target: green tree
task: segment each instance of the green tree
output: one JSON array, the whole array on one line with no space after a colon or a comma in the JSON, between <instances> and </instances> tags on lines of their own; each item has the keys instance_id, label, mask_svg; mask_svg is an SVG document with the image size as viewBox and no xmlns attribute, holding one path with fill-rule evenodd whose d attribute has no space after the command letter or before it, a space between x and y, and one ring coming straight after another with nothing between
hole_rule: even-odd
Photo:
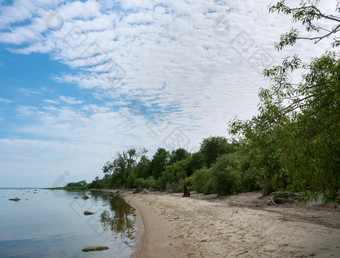
<instances>
[{"instance_id":1,"label":"green tree","mask_svg":"<svg viewBox=\"0 0 340 258\"><path fill-rule=\"evenodd\" d=\"M205 167L195 171L192 175L189 180L190 184L190 188L200 193L206 192L206 188L210 178L211 178L211 170L210 170Z\"/></svg>"},{"instance_id":2,"label":"green tree","mask_svg":"<svg viewBox=\"0 0 340 258\"><path fill-rule=\"evenodd\" d=\"M188 161L184 159L184 160L179 161L171 165L166 166L165 171L163 172L161 177L159 181L161 186L162 191L163 190L172 188L171 189L176 192L182 191L183 187L184 179L186 178L187 174L186 170L187 170Z\"/></svg>"},{"instance_id":3,"label":"green tree","mask_svg":"<svg viewBox=\"0 0 340 258\"><path fill-rule=\"evenodd\" d=\"M232 143L231 145L226 138L220 136L217 136L213 137L205 138L201 144L200 148L200 152L201 152L205 161L206 165L208 168L215 162L218 157L219 156L225 154L230 153L234 151L234 147Z\"/></svg>"},{"instance_id":4,"label":"green tree","mask_svg":"<svg viewBox=\"0 0 340 258\"><path fill-rule=\"evenodd\" d=\"M152 175L155 179L158 179L162 174L162 173L165 169L166 165L170 164L169 163L169 152L163 148L158 148L151 161L151 165Z\"/></svg>"},{"instance_id":5,"label":"green tree","mask_svg":"<svg viewBox=\"0 0 340 258\"><path fill-rule=\"evenodd\" d=\"M340 120L340 64L339 51L325 51L321 57L315 58L310 63L305 63L297 56L283 59L282 64L264 71L265 76L271 78L272 84L270 88L261 90L260 94L259 115L245 122L235 120L231 124L230 132L236 135L240 132L245 138L246 148L250 156L250 169L259 174L262 190L266 193L276 189L287 188L296 191L307 191L315 196L322 192L327 200L339 200L338 193L340 186L339 164L340 144L339 136ZM288 7L283 0L270 7L270 11L282 12L291 16L295 22L300 22L305 26L307 33L315 33L311 36L300 36L301 32L296 29L282 35L280 41L275 47L279 50L288 45L294 45L297 40L306 39L312 40L316 43L328 37L335 36L332 43L333 48L339 47L339 38L337 34L340 30L340 18L323 13L317 8L318 1L301 1L297 7ZM301 79L299 83L293 83L288 79L293 71L300 71ZM329 29L321 28L315 24L317 20L329 21ZM336 8L336 12L340 12L339 4Z\"/></svg>"},{"instance_id":6,"label":"green tree","mask_svg":"<svg viewBox=\"0 0 340 258\"><path fill-rule=\"evenodd\" d=\"M125 189L125 185L130 174L135 165L136 165L137 161L141 155L146 153L148 151L144 148L137 149L135 148L130 148L125 151L121 152L117 152L116 156L113 161L108 161L103 167L103 172L111 177L111 186L123 186Z\"/></svg>"},{"instance_id":7,"label":"green tree","mask_svg":"<svg viewBox=\"0 0 340 258\"><path fill-rule=\"evenodd\" d=\"M335 47L340 46L340 38L334 35L340 31L340 18L333 15L324 13L318 8L318 4L321 0L304 0L300 1L299 5L295 7L291 7L286 5L285 0L282 0L269 7L269 11L273 13L275 12L279 13L281 12L287 15L291 15L294 22L301 22L307 32L311 33L314 32L318 34L314 35L308 36L301 36L301 32L297 29L293 28L288 32L281 35L280 42L276 46L277 49L280 50L288 45L294 45L297 40L310 40L316 43L326 38L333 36L335 36L333 41L332 46ZM322 27L315 22L320 20L328 22L328 28ZM335 11L340 13L340 1L336 5Z\"/></svg>"},{"instance_id":8,"label":"green tree","mask_svg":"<svg viewBox=\"0 0 340 258\"><path fill-rule=\"evenodd\" d=\"M98 189L102 188L105 188L104 184L104 180L99 178L97 175L94 180L87 186L90 188Z\"/></svg>"},{"instance_id":9,"label":"green tree","mask_svg":"<svg viewBox=\"0 0 340 258\"><path fill-rule=\"evenodd\" d=\"M85 187L87 186L87 182L84 180L82 180L78 182L71 182L66 185L66 187Z\"/></svg>"},{"instance_id":10,"label":"green tree","mask_svg":"<svg viewBox=\"0 0 340 258\"><path fill-rule=\"evenodd\" d=\"M146 178L152 175L151 162L151 161L146 155L142 155L139 160L138 164L135 166L134 171L136 172L136 176L139 177Z\"/></svg>"},{"instance_id":11,"label":"green tree","mask_svg":"<svg viewBox=\"0 0 340 258\"><path fill-rule=\"evenodd\" d=\"M187 176L191 176L195 171L204 167L205 165L205 160L203 154L199 151L195 153L194 153L189 157L187 158L188 162L187 172Z\"/></svg>"},{"instance_id":12,"label":"green tree","mask_svg":"<svg viewBox=\"0 0 340 258\"><path fill-rule=\"evenodd\" d=\"M205 188L205 193L233 194L241 190L241 177L242 173L241 166L240 154L236 152L234 153L225 154L217 158L216 162L211 166L210 171L210 177L208 182Z\"/></svg>"},{"instance_id":13,"label":"green tree","mask_svg":"<svg viewBox=\"0 0 340 258\"><path fill-rule=\"evenodd\" d=\"M176 163L176 162L187 158L190 157L190 153L186 150L182 148L178 148L178 149L172 151L169 158L169 164L173 164Z\"/></svg>"}]
</instances>

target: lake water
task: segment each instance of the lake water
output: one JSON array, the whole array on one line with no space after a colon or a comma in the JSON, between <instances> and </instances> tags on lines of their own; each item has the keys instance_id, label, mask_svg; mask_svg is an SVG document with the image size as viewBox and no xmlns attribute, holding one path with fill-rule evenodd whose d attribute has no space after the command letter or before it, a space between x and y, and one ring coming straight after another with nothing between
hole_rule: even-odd
<instances>
[{"instance_id":1,"label":"lake water","mask_svg":"<svg viewBox=\"0 0 340 258\"><path fill-rule=\"evenodd\" d=\"M121 198L108 193L36 189L0 189L0 257L98 257L129 257L133 250L136 240L136 220L134 209ZM88 246L108 246L109 250L85 253L81 250ZM95 214L87 216L83 215L85 210L95 212ZM7 200L16 197L21 198L17 202ZM85 200L81 198L86 194L91 198Z\"/></svg>"}]
</instances>

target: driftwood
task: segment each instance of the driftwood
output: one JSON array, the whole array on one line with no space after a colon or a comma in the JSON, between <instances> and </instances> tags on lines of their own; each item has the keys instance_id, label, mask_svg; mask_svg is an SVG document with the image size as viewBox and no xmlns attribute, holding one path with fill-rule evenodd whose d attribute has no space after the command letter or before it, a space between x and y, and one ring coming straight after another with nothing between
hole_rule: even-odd
<instances>
[{"instance_id":1,"label":"driftwood","mask_svg":"<svg viewBox=\"0 0 340 258\"><path fill-rule=\"evenodd\" d=\"M301 194L299 193L281 192L273 192L269 195L270 197L271 198L267 199L267 205L275 205L283 203L290 203L296 200L301 198ZM287 197L285 198L280 196L284 195L283 196ZM280 197L276 196L279 195Z\"/></svg>"},{"instance_id":2,"label":"driftwood","mask_svg":"<svg viewBox=\"0 0 340 258\"><path fill-rule=\"evenodd\" d=\"M141 191L141 194L148 194L150 192L148 190L144 189Z\"/></svg>"}]
</instances>

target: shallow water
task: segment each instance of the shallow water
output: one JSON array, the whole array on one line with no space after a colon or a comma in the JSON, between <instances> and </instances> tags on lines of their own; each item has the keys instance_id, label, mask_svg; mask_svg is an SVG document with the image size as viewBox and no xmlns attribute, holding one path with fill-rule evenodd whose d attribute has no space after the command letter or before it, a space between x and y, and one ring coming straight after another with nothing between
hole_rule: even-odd
<instances>
[{"instance_id":1,"label":"shallow water","mask_svg":"<svg viewBox=\"0 0 340 258\"><path fill-rule=\"evenodd\" d=\"M121 198L108 193L37 189L37 192L32 189L0 189L0 257L116 257L129 257L132 252L135 243L136 221L134 209ZM83 247L96 246L109 246L109 250L88 253L82 252ZM96 214L87 216L83 214L86 209ZM86 193L90 198L84 201L81 197ZM7 200L16 197L21 198L18 202Z\"/></svg>"}]
</instances>

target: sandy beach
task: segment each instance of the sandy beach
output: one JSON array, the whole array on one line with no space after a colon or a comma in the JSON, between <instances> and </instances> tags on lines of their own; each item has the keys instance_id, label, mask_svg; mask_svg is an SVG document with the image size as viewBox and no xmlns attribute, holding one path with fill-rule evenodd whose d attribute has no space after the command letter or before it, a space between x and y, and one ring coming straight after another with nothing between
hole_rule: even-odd
<instances>
[{"instance_id":1,"label":"sandy beach","mask_svg":"<svg viewBox=\"0 0 340 258\"><path fill-rule=\"evenodd\" d=\"M138 227L138 243L132 257L266 257L339 257L340 251L340 208L303 206L296 204L285 204L277 206L266 206L265 200L259 200L260 193L246 193L228 197L218 198L214 195L207 196L194 194L189 198L184 198L179 194L168 194L162 193L140 194L124 193L124 199L137 209Z\"/></svg>"}]
</instances>

